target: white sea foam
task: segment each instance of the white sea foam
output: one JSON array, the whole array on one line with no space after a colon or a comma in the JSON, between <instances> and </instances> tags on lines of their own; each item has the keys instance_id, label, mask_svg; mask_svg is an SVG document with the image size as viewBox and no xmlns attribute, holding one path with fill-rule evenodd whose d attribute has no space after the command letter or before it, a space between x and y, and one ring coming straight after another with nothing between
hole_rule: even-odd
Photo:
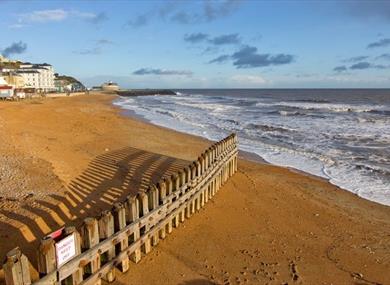
<instances>
[{"instance_id":1,"label":"white sea foam","mask_svg":"<svg viewBox=\"0 0 390 285\"><path fill-rule=\"evenodd\" d=\"M386 111L390 109L388 105L372 104L358 104L311 102L293 102L259 98L232 97L220 95L212 96L204 96L200 94L186 94L176 96L151 96L119 99L115 104L131 110L156 124L210 139L217 140L231 132L238 133L240 140L240 148L260 155L270 163L295 168L311 174L326 178L332 183L370 200L390 206L390 151L388 147L390 143L390 117L385 114L370 113L374 110ZM297 108L292 110L287 108Z\"/></svg>"}]
</instances>

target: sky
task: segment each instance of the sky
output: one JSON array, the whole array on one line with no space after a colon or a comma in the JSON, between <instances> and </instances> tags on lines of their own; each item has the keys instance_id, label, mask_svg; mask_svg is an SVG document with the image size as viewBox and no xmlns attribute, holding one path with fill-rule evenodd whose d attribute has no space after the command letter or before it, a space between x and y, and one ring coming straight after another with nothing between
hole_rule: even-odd
<instances>
[{"instance_id":1,"label":"sky","mask_svg":"<svg viewBox=\"0 0 390 285\"><path fill-rule=\"evenodd\" d=\"M12 59L36 63L50 63L58 73L76 77L88 86L98 85L111 79L124 88L390 88L390 1L291 1L218 0L180 1L19 1L0 0L0 53Z\"/></svg>"}]
</instances>

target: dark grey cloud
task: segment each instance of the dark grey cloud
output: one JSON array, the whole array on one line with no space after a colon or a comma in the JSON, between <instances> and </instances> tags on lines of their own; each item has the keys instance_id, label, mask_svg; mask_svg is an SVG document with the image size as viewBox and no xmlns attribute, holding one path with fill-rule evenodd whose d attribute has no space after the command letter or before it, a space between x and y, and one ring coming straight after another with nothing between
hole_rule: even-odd
<instances>
[{"instance_id":1,"label":"dark grey cloud","mask_svg":"<svg viewBox=\"0 0 390 285\"><path fill-rule=\"evenodd\" d=\"M369 56L354 56L356 57L351 57L343 60L343 62L348 62L346 63L350 62L351 63L363 61L369 58Z\"/></svg>"},{"instance_id":2,"label":"dark grey cloud","mask_svg":"<svg viewBox=\"0 0 390 285\"><path fill-rule=\"evenodd\" d=\"M194 3L190 1L166 1L161 5L143 14L136 16L135 19L130 19L125 26L138 27L147 25L153 19L157 18L185 25L204 23L211 22L230 15L236 11L244 0L224 0L218 1L202 0L201 2L202 6L196 11L194 11L192 6Z\"/></svg>"},{"instance_id":3,"label":"dark grey cloud","mask_svg":"<svg viewBox=\"0 0 390 285\"><path fill-rule=\"evenodd\" d=\"M390 46L390 38L385 38L381 39L375 42L371 43L366 47L368 48L374 48L385 47Z\"/></svg>"},{"instance_id":4,"label":"dark grey cloud","mask_svg":"<svg viewBox=\"0 0 390 285\"><path fill-rule=\"evenodd\" d=\"M338 72L345 72L349 69L345 66L343 65L341 66L335 66L337 67L333 68L333 71Z\"/></svg>"},{"instance_id":5,"label":"dark grey cloud","mask_svg":"<svg viewBox=\"0 0 390 285\"><path fill-rule=\"evenodd\" d=\"M226 0L224 1L205 1L204 4L204 16L207 21L212 21L222 17L225 17L231 14L236 10L238 9L242 2L242 0Z\"/></svg>"},{"instance_id":6,"label":"dark grey cloud","mask_svg":"<svg viewBox=\"0 0 390 285\"><path fill-rule=\"evenodd\" d=\"M201 54L203 55L212 54L217 54L220 50L219 46L210 46L208 47L207 47L203 50Z\"/></svg>"},{"instance_id":7,"label":"dark grey cloud","mask_svg":"<svg viewBox=\"0 0 390 285\"><path fill-rule=\"evenodd\" d=\"M379 19L387 21L390 21L390 1L370 0L372 1L344 1L343 3L351 15L364 19L364 20L369 19Z\"/></svg>"},{"instance_id":8,"label":"dark grey cloud","mask_svg":"<svg viewBox=\"0 0 390 285\"><path fill-rule=\"evenodd\" d=\"M11 44L11 45L7 47L2 50L2 54L6 57L7 57L14 54L20 54L24 53L27 49L27 44L21 41L17 42L15 42Z\"/></svg>"},{"instance_id":9,"label":"dark grey cloud","mask_svg":"<svg viewBox=\"0 0 390 285\"><path fill-rule=\"evenodd\" d=\"M358 63L351 65L350 68L352 70L356 70L373 69L382 69L389 68L383 65L378 65L367 62L358 62Z\"/></svg>"},{"instance_id":10,"label":"dark grey cloud","mask_svg":"<svg viewBox=\"0 0 390 285\"><path fill-rule=\"evenodd\" d=\"M215 45L219 45L234 44L239 44L241 41L239 34L235 33L236 34L228 34L215 37L209 40L209 42Z\"/></svg>"},{"instance_id":11,"label":"dark grey cloud","mask_svg":"<svg viewBox=\"0 0 390 285\"><path fill-rule=\"evenodd\" d=\"M213 59L208 62L209 64L216 63L224 63L230 60L231 58L231 56L229 55L220 55L222 56L218 56L218 57Z\"/></svg>"},{"instance_id":12,"label":"dark grey cloud","mask_svg":"<svg viewBox=\"0 0 390 285\"><path fill-rule=\"evenodd\" d=\"M384 54L377 56L376 59L389 60L390 60L390 53L384 53Z\"/></svg>"},{"instance_id":13,"label":"dark grey cloud","mask_svg":"<svg viewBox=\"0 0 390 285\"><path fill-rule=\"evenodd\" d=\"M191 34L187 34L184 36L184 40L187 42L193 43L197 43L202 42L208 39L209 35L204 33L193 33Z\"/></svg>"},{"instance_id":14,"label":"dark grey cloud","mask_svg":"<svg viewBox=\"0 0 390 285\"><path fill-rule=\"evenodd\" d=\"M145 26L149 23L150 15L146 14L142 14L135 17L135 19L131 19L126 23L126 27L127 26L136 27L134 28Z\"/></svg>"},{"instance_id":15,"label":"dark grey cloud","mask_svg":"<svg viewBox=\"0 0 390 285\"><path fill-rule=\"evenodd\" d=\"M275 65L280 65L289 64L294 61L294 56L289 54L274 54L274 55L266 53L267 54L259 54L256 47L248 46L244 46L238 51L232 54L231 58L233 59L233 65L239 68L248 68L263 67Z\"/></svg>"},{"instance_id":16,"label":"dark grey cloud","mask_svg":"<svg viewBox=\"0 0 390 285\"><path fill-rule=\"evenodd\" d=\"M354 64L350 66L350 69L354 70L367 69L371 67L371 64L368 62L360 62L355 64Z\"/></svg>"},{"instance_id":17,"label":"dark grey cloud","mask_svg":"<svg viewBox=\"0 0 390 285\"><path fill-rule=\"evenodd\" d=\"M222 55L211 60L207 63L224 63L228 61L232 61L234 66L239 69L244 68L253 68L270 66L290 64L294 61L294 56L289 54L279 53L281 54L272 54L266 53L262 54L258 53L258 51L256 47L245 45L247 46L242 46L239 50L231 55Z\"/></svg>"},{"instance_id":18,"label":"dark grey cloud","mask_svg":"<svg viewBox=\"0 0 390 285\"><path fill-rule=\"evenodd\" d=\"M193 73L191 71L183 70L168 70L164 69L146 68L142 68L133 72L134 75L177 75L192 76Z\"/></svg>"},{"instance_id":19,"label":"dark grey cloud","mask_svg":"<svg viewBox=\"0 0 390 285\"><path fill-rule=\"evenodd\" d=\"M195 44L203 42L211 44L216 46L225 45L240 44L241 42L241 38L238 33L226 34L221 35L213 37L212 37L208 34L199 32L199 33L186 34L184 37L184 40L193 44Z\"/></svg>"},{"instance_id":20,"label":"dark grey cloud","mask_svg":"<svg viewBox=\"0 0 390 285\"><path fill-rule=\"evenodd\" d=\"M106 13L105 12L101 12L95 15L95 16L88 19L88 21L94 24L99 24L108 20L108 17Z\"/></svg>"},{"instance_id":21,"label":"dark grey cloud","mask_svg":"<svg viewBox=\"0 0 390 285\"><path fill-rule=\"evenodd\" d=\"M183 11L178 11L171 16L170 19L172 22L176 22L180 24L184 24L186 25L191 24L195 24L199 22L201 22L201 17L197 14L187 13L189 12Z\"/></svg>"}]
</instances>

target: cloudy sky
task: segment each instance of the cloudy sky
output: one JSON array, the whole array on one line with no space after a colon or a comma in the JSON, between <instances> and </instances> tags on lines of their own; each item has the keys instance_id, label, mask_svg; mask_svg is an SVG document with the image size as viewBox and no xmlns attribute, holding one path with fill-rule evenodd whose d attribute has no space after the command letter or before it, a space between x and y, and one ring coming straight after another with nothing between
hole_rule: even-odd
<instances>
[{"instance_id":1,"label":"cloudy sky","mask_svg":"<svg viewBox=\"0 0 390 285\"><path fill-rule=\"evenodd\" d=\"M10 58L39 63L46 62L51 63L57 72L77 77L90 86L109 80L117 81L122 87L219 88L257 87L262 88L311 87L390 87L390 1L253 1L247 0L193 1L15 1L0 0L0 53Z\"/></svg>"}]
</instances>

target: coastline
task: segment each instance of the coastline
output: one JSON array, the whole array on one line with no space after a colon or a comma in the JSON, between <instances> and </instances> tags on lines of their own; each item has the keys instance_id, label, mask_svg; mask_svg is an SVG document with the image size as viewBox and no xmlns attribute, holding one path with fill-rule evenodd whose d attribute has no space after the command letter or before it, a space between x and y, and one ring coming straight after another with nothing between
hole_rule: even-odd
<instances>
[{"instance_id":1,"label":"coastline","mask_svg":"<svg viewBox=\"0 0 390 285\"><path fill-rule=\"evenodd\" d=\"M231 284L247 283L252 284L294 282L294 278L306 284L368 282L389 283L390 249L390 208L364 199L310 175L303 175L282 167L240 159L238 172L221 190L212 202L166 239L139 264L131 267L131 281L124 275L118 274L117 284L223 284L226 278ZM210 144L208 140L150 124L144 121L123 116L122 109L111 104L113 97L108 95L90 95L78 97L28 101L12 104L0 103L1 115L0 139L4 146L0 154L9 158L18 158L16 169L29 176L36 176L36 181L25 180L26 194L34 187L41 189L43 196L29 198L17 208L14 204L8 210L2 206L0 225L2 244L7 240L9 246L23 238L23 234L17 234L12 220L22 223L21 217L8 215L11 208L25 218L29 209L26 204L38 203L35 214L47 213L52 200L44 201L49 195L56 194L53 200L69 191L76 182L80 185L90 184L96 180L97 164L104 164L114 169L119 174L88 190L90 194L98 192L102 195L92 197L98 202L111 189L121 189L116 183L122 179L123 171L131 170L140 175L139 179L133 179L133 186L141 186L143 179L154 179L169 174L169 169L185 164ZM110 197L108 204L100 203L91 208L86 206L73 208L65 202L70 217L66 221L78 225L83 217L93 214L128 193L124 190L122 195ZM34 235L39 235L54 229L56 225L49 214L39 216L45 221L40 223L32 220L24 221ZM67 217L65 211L56 213L63 221ZM10 180L10 186L18 187L19 182ZM37 241L31 241L22 245L32 247ZM3 257L6 249L2 247L1 252ZM29 163L27 169L19 168ZM44 169L43 174L35 169ZM34 254L32 249L28 254Z\"/></svg>"},{"instance_id":2,"label":"coastline","mask_svg":"<svg viewBox=\"0 0 390 285\"><path fill-rule=\"evenodd\" d=\"M141 121L150 124L155 125L155 126L169 130L177 131L177 132L207 140L209 140L208 139L204 137L178 131L174 129L163 126L157 125L152 122L143 116L136 113L135 111L122 108L121 107L114 104L112 104L114 108L118 108L123 116L127 116L133 119ZM241 159L247 160L258 163L266 164L270 164L272 163L268 162L258 154L251 152L240 150L239 155ZM113 103L119 98L114 98L112 102ZM313 175L308 173L307 173L307 175Z\"/></svg>"},{"instance_id":3,"label":"coastline","mask_svg":"<svg viewBox=\"0 0 390 285\"><path fill-rule=\"evenodd\" d=\"M293 167L274 164L270 162L265 159L260 155L254 152L239 150L239 158L245 160L257 163L263 164L267 164L279 167L285 168L294 173L298 173L302 175L307 176L324 181L331 184L337 188L343 191L347 191L352 194L362 199L372 202L376 203L383 206L389 206L384 204L364 198L353 192L347 189L335 184L331 182L331 178L313 174L300 169L295 168ZM158 127L179 132L188 135L199 138L208 140L207 138L189 133L178 131L172 128L167 127L160 125L155 124L143 116L139 114L132 110L126 109L113 103L119 98L119 94L118 97L113 99L112 103L113 107L117 108L121 111L123 115L131 118L137 120L150 124L154 125Z\"/></svg>"}]
</instances>

